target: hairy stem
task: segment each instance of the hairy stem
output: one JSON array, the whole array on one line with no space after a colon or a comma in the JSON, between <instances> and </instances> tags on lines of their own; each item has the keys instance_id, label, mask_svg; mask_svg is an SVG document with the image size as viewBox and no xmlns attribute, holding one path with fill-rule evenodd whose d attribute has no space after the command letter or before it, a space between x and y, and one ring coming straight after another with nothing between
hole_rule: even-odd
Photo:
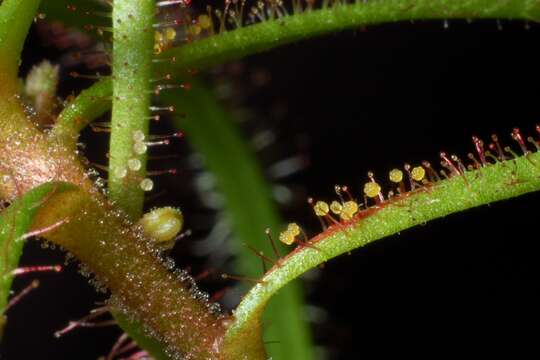
<instances>
[{"instance_id":1,"label":"hairy stem","mask_svg":"<svg viewBox=\"0 0 540 360\"><path fill-rule=\"evenodd\" d=\"M113 92L110 149L109 170L109 195L111 200L115 202L135 221L142 215L144 192L139 185L146 175L146 168L147 156L144 142L148 134L150 98L150 82L151 78L154 37L153 28L155 8L155 0L115 0L113 10L113 63L112 67L113 81ZM138 166L128 166L130 161L137 162ZM134 136L139 138L139 141L134 141Z\"/></svg>"},{"instance_id":2,"label":"hairy stem","mask_svg":"<svg viewBox=\"0 0 540 360\"><path fill-rule=\"evenodd\" d=\"M243 350L239 349L234 339L241 337L249 338L249 334L259 327L260 315L268 300L282 287L305 272L339 255L412 227L460 211L540 190L540 152L510 160L489 165L478 170L466 172L464 176L455 176L447 180L440 181L430 186L401 197L381 206L371 208L360 213L350 222L341 226L334 226L309 241L314 247L299 247L285 258L279 266L275 266L261 279L262 283L255 285L243 299L235 312L235 321L226 334L225 349L227 354L240 354ZM258 343L258 339L253 339L253 348Z\"/></svg>"},{"instance_id":3,"label":"hairy stem","mask_svg":"<svg viewBox=\"0 0 540 360\"><path fill-rule=\"evenodd\" d=\"M47 239L65 248L82 262L89 273L95 275L97 289L110 289L112 293L110 307L122 313L131 321L137 321L143 323L147 332L167 345L168 354L173 358L180 356L196 359L215 358L223 329L221 317L209 310L210 304L203 300L190 277L179 271L175 273L171 272L174 265L168 259L161 257L158 250L153 247L148 239L141 235L140 229L126 224L123 214L114 209L106 200L80 190L72 190L58 194L45 204L35 220L34 226L38 228L51 223L51 219L68 218L69 220L65 225L47 234Z\"/></svg>"},{"instance_id":4,"label":"hairy stem","mask_svg":"<svg viewBox=\"0 0 540 360\"><path fill-rule=\"evenodd\" d=\"M44 134L30 123L18 98L18 86L17 73L20 54L27 33L40 1L28 0L5 0L0 7L0 172L7 175L0 178L0 196L10 200L22 195L31 189L43 183L58 180L70 181L77 185L87 189L92 186L87 179L81 166L76 161L76 156L73 151L69 151L57 144L49 143Z\"/></svg>"},{"instance_id":5,"label":"hairy stem","mask_svg":"<svg viewBox=\"0 0 540 360\"><path fill-rule=\"evenodd\" d=\"M111 109L111 103L109 99L112 92L112 83L111 79L105 79L95 84L90 88L81 92L71 103L67 105L58 117L50 135L51 139L63 144L66 147L75 150L77 140L81 131L92 121Z\"/></svg>"},{"instance_id":6,"label":"hairy stem","mask_svg":"<svg viewBox=\"0 0 540 360\"><path fill-rule=\"evenodd\" d=\"M11 111L0 117L0 197L15 198L43 183L56 180L62 180L79 185L81 190L67 192L57 195L44 206L35 225L38 229L67 218L71 220L55 232L48 233L46 238L64 247L85 264L88 268L113 295L113 308L129 314L128 318L144 324L149 333L167 345L168 351L177 354L188 354L195 359L205 359L214 355L223 330L219 317L208 310L208 305L198 297L191 282L184 276L174 276L165 266L157 251L151 248L149 240L144 238L140 229L132 226L123 215L112 207L100 192L93 187L72 151L68 151L56 142L51 142L29 122L17 100L13 96L6 98L0 96L0 111Z\"/></svg>"},{"instance_id":7,"label":"hairy stem","mask_svg":"<svg viewBox=\"0 0 540 360\"><path fill-rule=\"evenodd\" d=\"M163 58L175 58L172 62L165 63L167 70L174 69L182 72L191 69L200 69L223 63L304 39L347 29L359 28L363 26L407 20L452 19L484 19L488 18L535 20L540 19L540 3L536 0L381 0L377 1L357 1L353 4L343 5L339 4L318 10L309 11L231 30L172 49L162 54Z\"/></svg>"}]
</instances>

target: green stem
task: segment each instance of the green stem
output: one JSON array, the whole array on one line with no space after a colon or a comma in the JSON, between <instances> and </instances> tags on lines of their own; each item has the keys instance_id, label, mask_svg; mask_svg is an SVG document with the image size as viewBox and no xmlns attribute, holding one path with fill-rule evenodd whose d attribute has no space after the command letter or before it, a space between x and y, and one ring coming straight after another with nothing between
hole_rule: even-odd
<instances>
[{"instance_id":1,"label":"green stem","mask_svg":"<svg viewBox=\"0 0 540 360\"><path fill-rule=\"evenodd\" d=\"M223 63L304 39L334 32L370 25L408 20L451 19L491 19L489 18L535 20L540 19L540 2L536 0L381 0L364 2L360 1L347 5L336 5L319 10L309 11L232 30L171 49L163 54L163 58L175 58L175 62L168 62L166 68L181 71L189 69L200 69Z\"/></svg>"},{"instance_id":2,"label":"green stem","mask_svg":"<svg viewBox=\"0 0 540 360\"><path fill-rule=\"evenodd\" d=\"M261 279L263 282L254 286L243 299L235 312L235 321L226 334L225 350L228 355L238 353L236 338L244 336L248 338L253 329L259 326L260 314L268 301L280 288L305 272L339 255L420 224L460 211L540 190L540 152L504 162L500 162L465 174L466 182L463 176L457 176L436 183L430 186L377 207L366 210L357 215L354 220L342 227L333 227L312 239L309 243L316 247L299 247L285 258L280 266L275 266ZM259 339L252 339L255 345Z\"/></svg>"},{"instance_id":3,"label":"green stem","mask_svg":"<svg viewBox=\"0 0 540 360\"><path fill-rule=\"evenodd\" d=\"M0 6L0 84L4 84L9 77L10 83L17 79L17 73L20 60L20 57L26 36L39 6L40 0L4 0Z\"/></svg>"},{"instance_id":4,"label":"green stem","mask_svg":"<svg viewBox=\"0 0 540 360\"><path fill-rule=\"evenodd\" d=\"M126 226L126 218L97 192L91 193L76 189L52 196L41 208L34 221L33 227L40 229L60 219L70 219L61 226L47 233L46 239L66 249L80 260L86 270L92 271L98 289L108 288L113 293L108 305L116 312L120 312L130 322L136 321L144 324L145 334L159 340L165 345L163 350L173 359L183 357L191 359L214 359L218 350L215 344L220 342L223 332L222 316L211 311L209 303L204 300L187 275L180 273L175 274L171 272L172 264L168 264L149 239L143 236L138 227Z\"/></svg>"},{"instance_id":5,"label":"green stem","mask_svg":"<svg viewBox=\"0 0 540 360\"><path fill-rule=\"evenodd\" d=\"M111 106L110 97L112 90L112 80L108 78L98 82L88 89L84 90L69 104L64 109L58 117L55 125L50 135L51 139L55 140L67 147L75 149L77 140L81 131L92 121L102 115L109 110Z\"/></svg>"},{"instance_id":6,"label":"green stem","mask_svg":"<svg viewBox=\"0 0 540 360\"><path fill-rule=\"evenodd\" d=\"M141 216L143 207L144 193L140 186L141 182L146 177L146 167L147 157L143 141L135 142L134 136L147 137L149 124L150 90L154 37L153 27L155 8L155 0L114 0L113 19L114 36L112 73L113 79L113 92L110 149L109 172L108 182L110 199L116 203L135 221ZM134 162L138 162L138 166L128 166L130 160Z\"/></svg>"}]
</instances>

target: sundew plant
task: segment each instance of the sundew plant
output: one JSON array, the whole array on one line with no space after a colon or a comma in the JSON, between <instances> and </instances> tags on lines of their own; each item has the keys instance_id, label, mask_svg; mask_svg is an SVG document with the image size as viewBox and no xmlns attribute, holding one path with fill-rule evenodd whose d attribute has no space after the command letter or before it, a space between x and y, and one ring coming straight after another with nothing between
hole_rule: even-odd
<instances>
[{"instance_id":1,"label":"sundew plant","mask_svg":"<svg viewBox=\"0 0 540 360\"><path fill-rule=\"evenodd\" d=\"M104 334L105 328L120 327L122 335L110 338L103 359L139 359L296 360L358 356L325 349L325 343L339 344L316 332L308 319L319 321L335 310L306 305L305 284L339 310L341 301L350 327L347 335L359 343L381 330L370 327L370 280L386 278L365 264L392 261L392 250L433 226L447 233L418 244L429 250L440 239L451 239L452 267L466 267L467 261L455 255L479 248L475 257L489 257L497 232L514 234L514 248L526 246L518 240L532 237L515 222L525 219L540 183L540 136L534 90L529 84L539 80L534 56L511 44L521 41L533 47L540 6L539 0L451 0L263 1L227 0L223 3L193 3L189 0L4 0L0 2L0 331L5 347L34 341L10 336L11 329L32 328L32 317L18 318L17 308L39 297L39 277L75 268L92 283L100 299L84 318L72 313L66 327L50 330L56 338L75 337L82 331ZM423 67L437 51L445 59L458 58L447 39L452 30L485 41L499 42L503 60L478 64L489 56L472 51L460 69L463 87L447 92L449 109L437 112L437 86L422 92L423 72L435 71L436 65ZM37 242L67 257L65 264L20 264L25 242ZM409 64L398 63L407 47L384 45L390 33L431 33L426 49L411 44ZM495 220L483 225L471 209L510 199L512 210L483 209ZM390 70L399 96L378 89L377 74ZM354 263L335 279L318 284L309 278L321 273L328 277L352 256ZM475 82L491 83L504 95L474 93ZM460 228L435 220L463 211ZM408 290L388 303L407 303ZM382 316L386 337L395 325ZM372 42L361 55L354 49L368 41ZM429 273L428 262L415 275ZM518 299L525 289L511 288ZM422 123L436 124L431 134ZM80 358L92 357L81 347ZM311 142L310 152L299 145ZM405 269L415 266L401 260ZM279 213L278 204L288 207Z\"/></svg>"}]
</instances>

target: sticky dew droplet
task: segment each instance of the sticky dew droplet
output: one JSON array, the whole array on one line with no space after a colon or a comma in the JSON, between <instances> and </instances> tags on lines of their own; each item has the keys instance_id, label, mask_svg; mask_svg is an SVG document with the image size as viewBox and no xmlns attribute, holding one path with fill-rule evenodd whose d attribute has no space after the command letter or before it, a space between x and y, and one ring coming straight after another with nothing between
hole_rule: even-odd
<instances>
[{"instance_id":1,"label":"sticky dew droplet","mask_svg":"<svg viewBox=\"0 0 540 360\"><path fill-rule=\"evenodd\" d=\"M141 169L142 165L141 161L139 159L133 158L127 161L128 168L132 171L138 171Z\"/></svg>"},{"instance_id":2,"label":"sticky dew droplet","mask_svg":"<svg viewBox=\"0 0 540 360\"><path fill-rule=\"evenodd\" d=\"M145 136L143 132L141 130L137 130L133 132L133 137L132 135L133 140L137 143L139 142L143 142L145 140Z\"/></svg>"},{"instance_id":3,"label":"sticky dew droplet","mask_svg":"<svg viewBox=\"0 0 540 360\"><path fill-rule=\"evenodd\" d=\"M135 142L133 146L133 150L135 154L140 155L142 155L146 153L147 149L147 145L143 142Z\"/></svg>"},{"instance_id":4,"label":"sticky dew droplet","mask_svg":"<svg viewBox=\"0 0 540 360\"><path fill-rule=\"evenodd\" d=\"M151 179L147 178L146 178L142 180L139 185L142 190L147 192L152 190L154 185L153 181Z\"/></svg>"},{"instance_id":5,"label":"sticky dew droplet","mask_svg":"<svg viewBox=\"0 0 540 360\"><path fill-rule=\"evenodd\" d=\"M115 169L114 173L115 177L121 179L126 177L127 173L127 169L125 167L121 167L116 169Z\"/></svg>"}]
</instances>

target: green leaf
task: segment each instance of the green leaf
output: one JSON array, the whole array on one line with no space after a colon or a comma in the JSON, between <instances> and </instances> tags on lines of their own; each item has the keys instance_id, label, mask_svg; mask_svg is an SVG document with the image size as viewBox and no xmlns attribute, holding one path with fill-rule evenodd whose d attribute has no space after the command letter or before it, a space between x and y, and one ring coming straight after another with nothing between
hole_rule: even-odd
<instances>
[{"instance_id":1,"label":"green leaf","mask_svg":"<svg viewBox=\"0 0 540 360\"><path fill-rule=\"evenodd\" d=\"M29 231L32 225L33 220L43 203L49 200L54 193L60 192L71 186L63 183L47 183L36 188L28 192L21 198L15 201L6 209L0 213L0 314L4 314L8 300L9 294L13 279L12 271L18 267L19 259L22 253L24 244L25 236Z\"/></svg>"}]
</instances>

